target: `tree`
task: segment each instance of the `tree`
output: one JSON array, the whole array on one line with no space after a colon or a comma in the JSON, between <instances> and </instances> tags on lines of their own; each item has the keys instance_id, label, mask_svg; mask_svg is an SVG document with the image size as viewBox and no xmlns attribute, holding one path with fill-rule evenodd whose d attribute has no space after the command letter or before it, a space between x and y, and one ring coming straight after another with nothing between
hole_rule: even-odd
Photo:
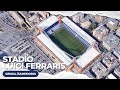
<instances>
[{"instance_id":1,"label":"tree","mask_svg":"<svg viewBox=\"0 0 120 90\"><path fill-rule=\"evenodd\" d=\"M95 23L91 23L90 28L89 26L89 30L91 30L91 31L96 28L97 28L97 24Z\"/></svg>"}]
</instances>

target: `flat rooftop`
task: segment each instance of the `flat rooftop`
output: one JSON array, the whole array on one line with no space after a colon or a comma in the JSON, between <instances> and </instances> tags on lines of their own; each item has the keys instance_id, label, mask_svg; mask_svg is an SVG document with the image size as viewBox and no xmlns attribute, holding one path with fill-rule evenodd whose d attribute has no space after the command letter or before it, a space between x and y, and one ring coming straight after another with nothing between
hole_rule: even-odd
<instances>
[{"instance_id":1,"label":"flat rooftop","mask_svg":"<svg viewBox=\"0 0 120 90\"><path fill-rule=\"evenodd\" d=\"M116 47L118 44L120 40L118 37L112 34L109 34L109 35L105 37L104 42L107 44L111 47Z\"/></svg>"}]
</instances>

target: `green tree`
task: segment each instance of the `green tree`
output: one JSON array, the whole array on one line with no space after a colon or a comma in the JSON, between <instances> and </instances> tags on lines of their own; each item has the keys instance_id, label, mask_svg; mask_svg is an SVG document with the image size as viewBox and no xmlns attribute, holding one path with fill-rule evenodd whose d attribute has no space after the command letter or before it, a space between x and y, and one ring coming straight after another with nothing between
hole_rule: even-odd
<instances>
[{"instance_id":1,"label":"green tree","mask_svg":"<svg viewBox=\"0 0 120 90\"><path fill-rule=\"evenodd\" d=\"M96 28L97 27L96 23L91 23L90 27L92 30Z\"/></svg>"}]
</instances>

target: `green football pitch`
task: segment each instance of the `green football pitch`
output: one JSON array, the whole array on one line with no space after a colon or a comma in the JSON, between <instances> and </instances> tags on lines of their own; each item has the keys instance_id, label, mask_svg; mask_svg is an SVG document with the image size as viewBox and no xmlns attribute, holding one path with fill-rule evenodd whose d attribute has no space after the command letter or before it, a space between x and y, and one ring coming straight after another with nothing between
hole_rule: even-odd
<instances>
[{"instance_id":1,"label":"green football pitch","mask_svg":"<svg viewBox=\"0 0 120 90\"><path fill-rule=\"evenodd\" d=\"M69 32L63 28L59 28L59 29L55 31L55 32L50 35L51 40L61 48L61 49L70 54L73 56L77 56L82 54L83 53L84 53L87 48L87 47L84 46L79 40L74 37L76 36L74 36Z\"/></svg>"}]
</instances>

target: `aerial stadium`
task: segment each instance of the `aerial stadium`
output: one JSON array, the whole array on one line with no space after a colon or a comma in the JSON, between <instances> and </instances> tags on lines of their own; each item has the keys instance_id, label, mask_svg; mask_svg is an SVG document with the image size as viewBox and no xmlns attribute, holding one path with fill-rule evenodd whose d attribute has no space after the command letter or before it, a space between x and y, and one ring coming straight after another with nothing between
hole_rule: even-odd
<instances>
[{"instance_id":1,"label":"aerial stadium","mask_svg":"<svg viewBox=\"0 0 120 90\"><path fill-rule=\"evenodd\" d=\"M40 46L41 44L43 48L44 46L45 51L49 52L50 56L51 55L57 60L61 62L66 64L66 66L68 66L73 62L73 58L76 57L76 63L77 63L79 67L83 68L93 60L101 53L94 47L93 46L96 42L96 40L94 39L88 34L83 30L67 17L63 17L61 16L57 17L53 15L51 16L42 22L38 25L37 24L37 29L41 30L40 31L40 33L37 37ZM86 56L87 54L87 58Z\"/></svg>"}]
</instances>

